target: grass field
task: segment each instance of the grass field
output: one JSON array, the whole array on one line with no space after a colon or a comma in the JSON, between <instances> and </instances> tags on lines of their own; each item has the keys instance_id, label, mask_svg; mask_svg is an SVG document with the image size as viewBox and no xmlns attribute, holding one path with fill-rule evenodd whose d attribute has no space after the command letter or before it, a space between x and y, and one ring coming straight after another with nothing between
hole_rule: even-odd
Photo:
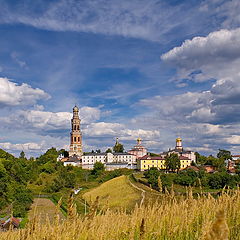
<instances>
[{"instance_id":1,"label":"grass field","mask_svg":"<svg viewBox=\"0 0 240 240\"><path fill-rule=\"evenodd\" d=\"M88 204L92 202L96 199L97 195L99 197L99 201L100 207L107 206L105 207L114 208L121 208L132 209L135 205L135 204L140 202L141 198L141 192L134 188L130 185L127 176L122 176L115 178L106 182L84 194L83 193L83 198L87 200Z\"/></svg>"},{"instance_id":2,"label":"grass field","mask_svg":"<svg viewBox=\"0 0 240 240\"><path fill-rule=\"evenodd\" d=\"M46 223L46 219L48 218L50 222L53 222L54 219L56 214L56 207L52 201L48 199L44 198L35 198L28 215L30 223L33 220L34 216L38 216L38 220L43 224ZM62 220L65 218L61 212L59 210L58 212L61 220Z\"/></svg>"},{"instance_id":3,"label":"grass field","mask_svg":"<svg viewBox=\"0 0 240 240\"><path fill-rule=\"evenodd\" d=\"M38 240L42 239L49 240L106 240L184 240L240 240L240 189L231 192L225 191L217 198L213 198L211 195L207 196L203 195L198 198L193 198L190 190L187 197L176 198L173 194L162 194L162 201L163 202L135 207L131 213L127 213L123 211L113 211L109 210L98 212L96 209L85 216L71 215L61 223L55 221L54 224L38 224L38 221L32 220L25 229L8 231L0 233L0 240ZM126 181L126 178L119 179ZM71 212L71 207L68 211ZM118 194L123 195L123 193Z\"/></svg>"}]
</instances>

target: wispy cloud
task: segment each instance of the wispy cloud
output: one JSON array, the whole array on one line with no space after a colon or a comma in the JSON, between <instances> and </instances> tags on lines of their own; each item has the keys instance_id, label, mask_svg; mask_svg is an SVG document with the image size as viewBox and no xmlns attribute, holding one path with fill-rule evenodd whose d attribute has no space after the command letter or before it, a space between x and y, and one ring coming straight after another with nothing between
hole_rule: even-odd
<instances>
[{"instance_id":1,"label":"wispy cloud","mask_svg":"<svg viewBox=\"0 0 240 240\"><path fill-rule=\"evenodd\" d=\"M188 3L184 3L173 6L168 4L167 1L149 0L150 1L134 0L130 1L126 0L119 1L95 0L85 1L61 0L61 1L45 4L48 6L43 8L38 11L31 11L34 7L34 3L28 4L24 2L13 10L4 0L2 4L2 15L0 21L4 23L19 23L33 26L38 28L56 31L74 31L96 33L111 35L115 35L138 38L154 41L163 41L164 35L181 29L181 31L188 31L189 34L194 33L203 27L192 20L196 19L204 21L207 15L203 12L200 12L197 5L192 5Z\"/></svg>"}]
</instances>

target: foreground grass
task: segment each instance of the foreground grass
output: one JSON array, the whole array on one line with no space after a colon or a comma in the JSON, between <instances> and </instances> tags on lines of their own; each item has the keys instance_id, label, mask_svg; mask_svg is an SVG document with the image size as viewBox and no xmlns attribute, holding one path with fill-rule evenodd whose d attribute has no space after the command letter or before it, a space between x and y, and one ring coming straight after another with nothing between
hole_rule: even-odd
<instances>
[{"instance_id":1,"label":"foreground grass","mask_svg":"<svg viewBox=\"0 0 240 240\"><path fill-rule=\"evenodd\" d=\"M161 202L150 205L139 207L136 206L133 211L129 214L122 210L116 211L106 210L98 212L94 203L90 212L84 217L78 216L75 212L72 204L69 205L69 217L61 224L56 216L53 224L47 223L42 225L36 220L28 222L28 228L19 230L1 233L0 238L10 240L16 239L21 240L51 240L55 239L68 240L72 239L85 240L98 240L139 239L143 240L152 239L160 239L193 240L197 239L214 240L224 240L228 239L235 240L240 240L240 189L233 192L224 192L220 197L216 198L210 196L200 196L197 199L193 198L190 190L187 198L182 197L176 199L174 194L162 195Z\"/></svg>"},{"instance_id":2,"label":"foreground grass","mask_svg":"<svg viewBox=\"0 0 240 240\"><path fill-rule=\"evenodd\" d=\"M99 203L100 207L108 207L112 209L120 208L129 209L127 210L133 209L137 202L141 201L141 192L140 192L132 187L129 183L127 176L122 176L115 178L108 181L95 188L84 194L83 193L83 198L87 200L88 204L95 200L98 195L99 199Z\"/></svg>"},{"instance_id":3,"label":"foreground grass","mask_svg":"<svg viewBox=\"0 0 240 240\"><path fill-rule=\"evenodd\" d=\"M44 198L35 198L30 210L28 214L29 221L31 222L37 215L39 223L42 224L46 223L46 219L48 222L48 220L52 223L54 220L56 213L56 208L54 204L51 200ZM64 218L63 214L59 211L58 211L61 222Z\"/></svg>"}]
</instances>

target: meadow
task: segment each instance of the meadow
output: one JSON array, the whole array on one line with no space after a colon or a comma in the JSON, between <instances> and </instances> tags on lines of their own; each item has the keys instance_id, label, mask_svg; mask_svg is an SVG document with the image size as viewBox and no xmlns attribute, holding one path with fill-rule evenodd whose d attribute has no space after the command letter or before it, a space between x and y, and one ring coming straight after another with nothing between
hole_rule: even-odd
<instances>
[{"instance_id":1,"label":"meadow","mask_svg":"<svg viewBox=\"0 0 240 240\"><path fill-rule=\"evenodd\" d=\"M97 200L92 204L90 210L87 215L80 216L76 212L73 199L69 198L68 217L64 222L60 223L58 216L56 214L54 224L47 223L45 224L40 224L37 218L29 222L25 229L16 230L5 232L0 235L0 240L31 240L59 240L82 239L97 240L138 239L142 240L147 239L165 239L188 240L203 239L208 240L212 239L220 240L227 239L236 240L240 239L240 190L223 190L222 194L217 198L213 198L210 194L206 196L199 195L197 198L193 198L192 192L190 187L187 197L176 197L173 192L162 194L158 202L141 206L136 205L132 212L128 213L121 208L117 211L104 208L100 210Z\"/></svg>"},{"instance_id":2,"label":"meadow","mask_svg":"<svg viewBox=\"0 0 240 240\"><path fill-rule=\"evenodd\" d=\"M123 175L124 176L117 177L108 181L93 189L85 193L82 197L87 200L88 204L92 202L97 198L95 197L99 197L99 205L101 208L105 207L109 208L108 207L112 209L123 208L128 210L133 208L137 202L140 202L141 196L139 190L134 189L129 183L129 180L127 176Z\"/></svg>"}]
</instances>

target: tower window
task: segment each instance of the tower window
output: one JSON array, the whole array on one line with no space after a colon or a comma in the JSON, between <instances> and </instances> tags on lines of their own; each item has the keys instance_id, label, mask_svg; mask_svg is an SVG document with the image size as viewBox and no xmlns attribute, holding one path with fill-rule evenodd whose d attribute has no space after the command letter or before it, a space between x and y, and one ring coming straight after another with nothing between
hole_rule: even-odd
<instances>
[{"instance_id":1,"label":"tower window","mask_svg":"<svg viewBox=\"0 0 240 240\"><path fill-rule=\"evenodd\" d=\"M76 125L74 125L74 130L76 130Z\"/></svg>"},{"instance_id":2,"label":"tower window","mask_svg":"<svg viewBox=\"0 0 240 240\"><path fill-rule=\"evenodd\" d=\"M78 137L78 142L80 142L80 137Z\"/></svg>"},{"instance_id":3,"label":"tower window","mask_svg":"<svg viewBox=\"0 0 240 240\"><path fill-rule=\"evenodd\" d=\"M74 142L76 142L77 141L75 136L74 138Z\"/></svg>"},{"instance_id":4,"label":"tower window","mask_svg":"<svg viewBox=\"0 0 240 240\"><path fill-rule=\"evenodd\" d=\"M77 127L77 130L80 130L79 124Z\"/></svg>"}]
</instances>

